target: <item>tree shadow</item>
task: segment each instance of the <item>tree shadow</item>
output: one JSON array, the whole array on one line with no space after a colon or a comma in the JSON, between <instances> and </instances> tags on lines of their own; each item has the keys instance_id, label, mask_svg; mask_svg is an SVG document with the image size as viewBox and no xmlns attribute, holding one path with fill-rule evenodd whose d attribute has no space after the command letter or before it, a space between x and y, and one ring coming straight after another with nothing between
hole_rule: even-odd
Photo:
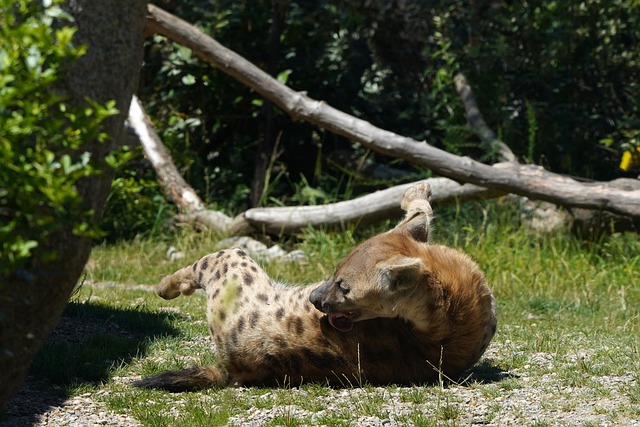
<instances>
[{"instance_id":1,"label":"tree shadow","mask_svg":"<svg viewBox=\"0 0 640 427\"><path fill-rule=\"evenodd\" d=\"M70 396L70 391L83 386L93 386L108 380L112 368L128 363L135 357L145 355L151 342L150 336L175 336L180 334L170 321L181 314L153 312L143 308L119 309L94 303L83 303L71 302L35 359L31 367L27 378L20 390L7 404L4 414L0 414L0 427L9 426L31 426L37 421L39 416L54 407L59 406Z\"/></svg>"}]
</instances>

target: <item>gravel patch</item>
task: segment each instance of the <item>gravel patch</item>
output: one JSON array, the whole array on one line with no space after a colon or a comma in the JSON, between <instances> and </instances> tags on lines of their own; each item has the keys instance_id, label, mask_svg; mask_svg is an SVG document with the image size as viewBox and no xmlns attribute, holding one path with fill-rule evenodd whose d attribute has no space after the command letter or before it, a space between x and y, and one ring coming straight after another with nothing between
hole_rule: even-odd
<instances>
[{"instance_id":1,"label":"gravel patch","mask_svg":"<svg viewBox=\"0 0 640 427\"><path fill-rule=\"evenodd\" d=\"M47 427L51 426L60 427L72 427L127 426L134 427L143 426L136 419L124 414L118 414L108 410L101 401L104 394L109 393L105 390L101 390L95 393L88 393L69 398L60 398L61 392L54 389L46 390L36 384L33 379L29 378L18 394L7 404L5 419L0 419L0 427Z\"/></svg>"}]
</instances>

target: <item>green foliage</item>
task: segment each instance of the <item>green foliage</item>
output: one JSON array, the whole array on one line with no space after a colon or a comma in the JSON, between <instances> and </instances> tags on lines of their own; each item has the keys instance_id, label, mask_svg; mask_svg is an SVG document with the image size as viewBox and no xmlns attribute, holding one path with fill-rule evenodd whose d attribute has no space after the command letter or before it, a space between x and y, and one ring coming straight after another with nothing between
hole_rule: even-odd
<instances>
[{"instance_id":1,"label":"green foliage","mask_svg":"<svg viewBox=\"0 0 640 427\"><path fill-rule=\"evenodd\" d=\"M166 203L159 185L153 174L143 166L142 155L142 148L139 146L133 149L126 148L117 156L112 156L119 159L113 162L114 166L119 166L117 174L112 183L111 191L106 201L103 217L100 223L100 228L105 234L105 241L112 242L123 239L128 239L134 236L139 235L150 237L160 233L165 233L170 216L176 213L176 208Z\"/></svg>"},{"instance_id":2,"label":"green foliage","mask_svg":"<svg viewBox=\"0 0 640 427\"><path fill-rule=\"evenodd\" d=\"M500 132L507 144L519 155L553 170L600 179L611 179L621 172L617 168L625 140L623 129L640 129L640 56L637 47L640 42L640 4L636 1L612 0L585 0L570 2L547 1L537 2L474 2L465 7L459 2L450 3L451 19L447 21L446 33L451 40L461 67L473 86L481 109L489 125ZM532 133L530 112L535 112L536 132ZM598 142L603 139L611 140L610 149L606 149Z\"/></svg>"},{"instance_id":3,"label":"green foliage","mask_svg":"<svg viewBox=\"0 0 640 427\"><path fill-rule=\"evenodd\" d=\"M86 47L73 45L74 27L54 24L72 20L53 2L44 2L46 6L30 1L0 0L0 148L0 258L7 261L0 268L1 274L22 266L34 253L45 260L55 257L55 253L46 251L41 244L62 227L73 227L74 234L88 236L95 235L97 230L89 220L91 214L83 206L75 185L81 178L98 173L90 154L83 146L87 142L106 138L100 129L100 122L116 112L112 102L102 106L88 100L85 106L71 106L52 88L70 64L84 53Z\"/></svg>"},{"instance_id":4,"label":"green foliage","mask_svg":"<svg viewBox=\"0 0 640 427\"><path fill-rule=\"evenodd\" d=\"M528 135L528 141L527 154L526 158L528 162L533 163L534 161L534 154L536 143L536 135L538 128L535 111L531 104L526 101L527 121L529 130Z\"/></svg>"},{"instance_id":5,"label":"green foliage","mask_svg":"<svg viewBox=\"0 0 640 427\"><path fill-rule=\"evenodd\" d=\"M129 238L136 235L143 235L150 236L163 231L171 213L175 213L175 209L165 203L157 182L153 180L131 176L121 176L113 180L111 192L107 200L103 219L101 223L101 228L106 234L106 240L111 242L116 240Z\"/></svg>"}]
</instances>

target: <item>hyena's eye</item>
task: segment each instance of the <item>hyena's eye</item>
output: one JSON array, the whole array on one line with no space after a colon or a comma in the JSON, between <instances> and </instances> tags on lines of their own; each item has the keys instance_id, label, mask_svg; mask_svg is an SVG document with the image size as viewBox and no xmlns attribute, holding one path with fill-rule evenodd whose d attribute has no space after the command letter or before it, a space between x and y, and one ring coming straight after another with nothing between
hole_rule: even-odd
<instances>
[{"instance_id":1,"label":"hyena's eye","mask_svg":"<svg viewBox=\"0 0 640 427\"><path fill-rule=\"evenodd\" d=\"M349 291L349 289L346 285L342 279L338 279L335 283L336 287L344 294L346 295Z\"/></svg>"}]
</instances>

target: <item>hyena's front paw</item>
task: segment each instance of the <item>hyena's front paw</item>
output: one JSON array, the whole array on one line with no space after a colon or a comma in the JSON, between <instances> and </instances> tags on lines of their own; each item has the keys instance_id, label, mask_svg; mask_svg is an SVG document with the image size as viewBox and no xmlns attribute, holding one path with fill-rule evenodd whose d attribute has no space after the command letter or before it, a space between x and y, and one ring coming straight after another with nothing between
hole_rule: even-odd
<instances>
[{"instance_id":1,"label":"hyena's front paw","mask_svg":"<svg viewBox=\"0 0 640 427\"><path fill-rule=\"evenodd\" d=\"M200 286L195 282L192 267L187 267L163 278L157 286L156 291L159 296L168 300L173 299L182 294L187 295L193 294Z\"/></svg>"}]
</instances>

